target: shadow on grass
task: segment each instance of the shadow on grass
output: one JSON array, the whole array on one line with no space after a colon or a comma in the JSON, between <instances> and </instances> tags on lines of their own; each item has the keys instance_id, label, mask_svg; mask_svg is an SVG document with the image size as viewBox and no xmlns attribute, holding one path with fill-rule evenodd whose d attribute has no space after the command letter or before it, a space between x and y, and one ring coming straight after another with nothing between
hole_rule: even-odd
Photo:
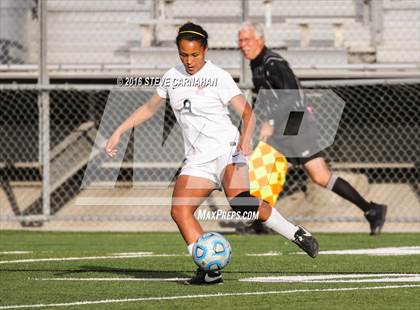
<instances>
[{"instance_id":1,"label":"shadow on grass","mask_svg":"<svg viewBox=\"0 0 420 310\"><path fill-rule=\"evenodd\" d=\"M192 268L191 270L152 270L138 269L118 268L102 266L81 266L77 269L46 269L48 268L40 269L1 269L0 274L4 272L49 272L54 273L54 276L61 276L75 274L100 273L104 273L116 275L123 275L135 278L154 278L158 279L163 278L182 278L189 277L196 271ZM296 271L272 270L263 271L249 270L230 270L228 269L221 271L225 274L238 275L247 274L279 276L284 275L317 275L340 274L361 274L359 273L368 274L380 274L384 273L389 274L402 274L401 270L392 272L388 270L383 272L379 271L372 272L366 271L356 271L350 272L336 271L304 271L300 270Z\"/></svg>"}]
</instances>

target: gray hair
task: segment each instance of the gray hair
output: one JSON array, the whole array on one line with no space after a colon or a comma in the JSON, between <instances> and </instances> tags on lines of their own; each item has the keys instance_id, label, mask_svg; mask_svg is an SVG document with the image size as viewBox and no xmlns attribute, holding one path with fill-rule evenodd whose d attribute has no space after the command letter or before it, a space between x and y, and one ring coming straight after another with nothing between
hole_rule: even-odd
<instances>
[{"instance_id":1,"label":"gray hair","mask_svg":"<svg viewBox=\"0 0 420 310\"><path fill-rule=\"evenodd\" d=\"M249 21L245 21L245 22L241 24L241 26L239 30L240 31L248 29L252 29L255 30L256 36L258 38L264 38L264 29L262 25L260 24L255 24Z\"/></svg>"}]
</instances>

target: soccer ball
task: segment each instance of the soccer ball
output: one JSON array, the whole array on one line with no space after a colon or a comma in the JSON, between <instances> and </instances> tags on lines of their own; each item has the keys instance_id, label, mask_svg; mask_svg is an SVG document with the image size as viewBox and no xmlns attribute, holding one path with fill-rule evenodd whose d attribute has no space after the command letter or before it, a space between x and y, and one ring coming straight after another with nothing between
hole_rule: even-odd
<instances>
[{"instance_id":1,"label":"soccer ball","mask_svg":"<svg viewBox=\"0 0 420 310\"><path fill-rule=\"evenodd\" d=\"M193 258L195 263L202 269L207 271L220 270L227 266L230 262L231 258L231 247L228 241L225 237L218 233L210 232L206 233L199 237L193 248Z\"/></svg>"}]
</instances>

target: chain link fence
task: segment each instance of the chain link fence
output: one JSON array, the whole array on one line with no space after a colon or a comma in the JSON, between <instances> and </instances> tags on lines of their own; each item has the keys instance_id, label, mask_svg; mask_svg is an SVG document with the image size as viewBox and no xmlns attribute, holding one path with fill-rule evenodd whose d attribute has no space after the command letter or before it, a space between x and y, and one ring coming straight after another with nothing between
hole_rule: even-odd
<instances>
[{"instance_id":1,"label":"chain link fence","mask_svg":"<svg viewBox=\"0 0 420 310\"><path fill-rule=\"evenodd\" d=\"M42 114L38 100L41 89L35 86L0 85L1 128L0 147L1 188L0 193L0 225L2 229L42 225L47 229L176 230L169 213L172 188L172 179L183 158L184 150L179 128L177 126L162 147L163 108L151 119L130 134L126 134L120 144L120 157L110 160L103 151L104 142L117 125L153 94L151 89L124 89L106 86L47 87L50 99L50 210L45 214L42 197L42 162L40 154L42 135L39 130ZM346 103L334 144L325 150L326 157L334 172L354 185L367 199L387 204L389 208L388 221L385 230L418 230L420 222L419 187L419 147L420 83L370 84L354 82L350 85L306 85L307 91L330 89ZM301 166L289 168L282 196L276 207L289 218L319 230L358 231L368 230L362 213L354 206L328 191L311 183ZM228 208L222 194L217 192L204 204L205 208ZM235 223L206 221L204 228L231 229L238 227Z\"/></svg>"},{"instance_id":2,"label":"chain link fence","mask_svg":"<svg viewBox=\"0 0 420 310\"><path fill-rule=\"evenodd\" d=\"M120 75L159 76L179 61L174 42L178 27L189 20L202 24L209 34L209 59L245 82L240 54L237 48L237 31L244 19L264 24L267 45L281 51L299 75L309 68L311 77L320 78L326 71L341 68L350 76L354 74L372 77L381 67L381 78L403 72L418 74L420 59L420 3L415 0L273 0L230 0L226 1L184 0L0 0L0 229L39 226L47 229L86 230L177 230L169 214L173 177L183 160L183 145L177 125L162 147L163 108L156 116L124 138L124 149L117 160L111 162L103 152L104 141L119 123L153 94L151 89L123 89L108 85L16 85L9 82L25 83L36 76L40 67L41 38L47 41L47 75L56 83L58 78L85 78L90 82L95 79ZM324 151L333 171L354 185L367 199L388 204L390 218L384 230L395 231L420 230L419 183L419 84L402 80L397 83L359 81L322 83L305 83L307 91L331 90L346 103L334 144ZM316 230L367 231L368 226L359 210L340 198L312 184L301 167L291 167L288 173L282 196L277 205L286 216ZM227 208L226 201L220 192L214 192L204 207L212 209ZM236 222L204 222L204 229L238 229ZM46 4L46 33L41 36L41 3ZM43 154L49 147L49 162Z\"/></svg>"}]
</instances>

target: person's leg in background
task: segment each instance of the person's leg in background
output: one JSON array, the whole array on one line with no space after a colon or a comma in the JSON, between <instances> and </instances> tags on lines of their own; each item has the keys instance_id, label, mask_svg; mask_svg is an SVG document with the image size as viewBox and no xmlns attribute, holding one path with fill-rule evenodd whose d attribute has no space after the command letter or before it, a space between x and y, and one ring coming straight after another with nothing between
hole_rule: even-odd
<instances>
[{"instance_id":1,"label":"person's leg in background","mask_svg":"<svg viewBox=\"0 0 420 310\"><path fill-rule=\"evenodd\" d=\"M364 212L364 214L370 225L371 231L371 235L375 235L379 234L385 222L387 206L366 201L352 185L345 180L333 174L329 168L323 157L316 157L304 163L304 168L313 182L321 186L330 190L345 199L351 202Z\"/></svg>"}]
</instances>

